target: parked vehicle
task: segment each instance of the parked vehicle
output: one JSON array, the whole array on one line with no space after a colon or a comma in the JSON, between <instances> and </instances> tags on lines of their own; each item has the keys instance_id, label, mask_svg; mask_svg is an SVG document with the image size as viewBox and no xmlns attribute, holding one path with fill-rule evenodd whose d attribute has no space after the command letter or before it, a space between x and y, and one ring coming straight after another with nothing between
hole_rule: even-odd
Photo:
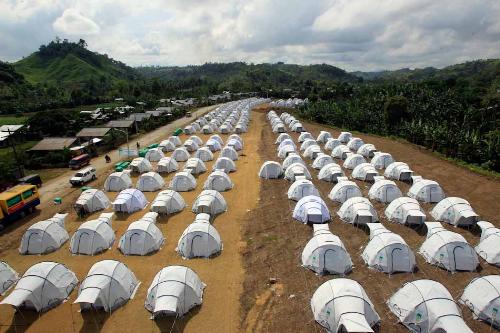
<instances>
[{"instance_id":1,"label":"parked vehicle","mask_svg":"<svg viewBox=\"0 0 500 333\"><path fill-rule=\"evenodd\" d=\"M37 174L32 174L24 177L20 178L17 180L18 184L27 184L36 185L38 188L42 186L42 181L41 177Z\"/></svg>"},{"instance_id":2,"label":"parked vehicle","mask_svg":"<svg viewBox=\"0 0 500 333\"><path fill-rule=\"evenodd\" d=\"M1 193L0 194L0 221L2 224L25 216L25 215L34 211L36 206L40 205L40 199L37 187L36 185L26 184L20 184L22 185L17 185Z\"/></svg>"},{"instance_id":3,"label":"parked vehicle","mask_svg":"<svg viewBox=\"0 0 500 333\"><path fill-rule=\"evenodd\" d=\"M88 182L89 182L96 179L96 171L94 167L88 167L79 171L70 179L70 183L74 186L81 186Z\"/></svg>"},{"instance_id":4,"label":"parked vehicle","mask_svg":"<svg viewBox=\"0 0 500 333\"><path fill-rule=\"evenodd\" d=\"M90 156L87 154L82 154L70 160L69 165L70 168L74 170L79 169L90 164Z\"/></svg>"}]
</instances>

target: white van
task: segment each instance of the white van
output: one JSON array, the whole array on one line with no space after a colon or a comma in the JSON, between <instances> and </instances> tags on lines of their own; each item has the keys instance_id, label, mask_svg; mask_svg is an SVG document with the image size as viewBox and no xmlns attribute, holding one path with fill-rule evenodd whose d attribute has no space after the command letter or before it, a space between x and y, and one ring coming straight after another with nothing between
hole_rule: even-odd
<instances>
[{"instance_id":1,"label":"white van","mask_svg":"<svg viewBox=\"0 0 500 333\"><path fill-rule=\"evenodd\" d=\"M90 166L79 171L70 179L70 183L74 186L80 186L88 182L96 179L96 170L94 167Z\"/></svg>"}]
</instances>

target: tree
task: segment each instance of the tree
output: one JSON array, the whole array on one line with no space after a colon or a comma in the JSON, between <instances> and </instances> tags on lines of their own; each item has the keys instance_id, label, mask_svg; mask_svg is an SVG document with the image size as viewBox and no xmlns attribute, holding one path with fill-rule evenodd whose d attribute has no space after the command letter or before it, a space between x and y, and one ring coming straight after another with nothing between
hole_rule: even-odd
<instances>
[{"instance_id":1,"label":"tree","mask_svg":"<svg viewBox=\"0 0 500 333\"><path fill-rule=\"evenodd\" d=\"M81 39L79 39L78 44L77 42L78 46L80 46L82 48L87 48L87 44L85 40Z\"/></svg>"},{"instance_id":2,"label":"tree","mask_svg":"<svg viewBox=\"0 0 500 333\"><path fill-rule=\"evenodd\" d=\"M386 122L389 127L393 127L401 122L401 120L405 119L408 114L408 100L403 96L392 96L387 99L384 105L384 113Z\"/></svg>"}]
</instances>

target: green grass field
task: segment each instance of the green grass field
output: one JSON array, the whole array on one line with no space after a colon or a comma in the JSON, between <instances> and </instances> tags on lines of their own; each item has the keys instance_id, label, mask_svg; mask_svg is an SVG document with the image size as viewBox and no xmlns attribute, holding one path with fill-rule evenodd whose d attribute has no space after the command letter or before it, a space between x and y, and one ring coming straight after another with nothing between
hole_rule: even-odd
<instances>
[{"instance_id":1,"label":"green grass field","mask_svg":"<svg viewBox=\"0 0 500 333\"><path fill-rule=\"evenodd\" d=\"M0 116L0 126L3 125L18 125L23 124L27 121L28 117L26 116L18 116L20 117L14 116Z\"/></svg>"}]
</instances>

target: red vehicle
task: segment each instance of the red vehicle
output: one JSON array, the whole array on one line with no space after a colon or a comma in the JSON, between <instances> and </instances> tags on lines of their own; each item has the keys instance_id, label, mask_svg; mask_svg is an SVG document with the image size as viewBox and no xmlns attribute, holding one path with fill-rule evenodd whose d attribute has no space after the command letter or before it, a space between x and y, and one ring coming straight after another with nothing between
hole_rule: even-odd
<instances>
[{"instance_id":1,"label":"red vehicle","mask_svg":"<svg viewBox=\"0 0 500 333\"><path fill-rule=\"evenodd\" d=\"M90 156L87 154L82 154L70 160L69 165L70 168L74 170L79 169L90 164L90 160L91 160Z\"/></svg>"}]
</instances>

